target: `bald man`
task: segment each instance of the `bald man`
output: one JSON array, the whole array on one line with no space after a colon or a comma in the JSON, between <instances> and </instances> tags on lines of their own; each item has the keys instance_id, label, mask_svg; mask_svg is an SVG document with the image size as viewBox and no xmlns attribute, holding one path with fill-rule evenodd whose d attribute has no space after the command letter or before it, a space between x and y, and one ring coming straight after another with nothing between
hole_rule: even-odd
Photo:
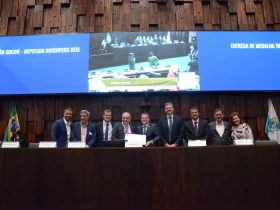
<instances>
[{"instance_id":1,"label":"bald man","mask_svg":"<svg viewBox=\"0 0 280 210\"><path fill-rule=\"evenodd\" d=\"M122 115L122 122L121 122L114 124L113 130L112 133L112 140L124 140L125 138L125 134L132 133L136 133L134 127L130 125L131 120L131 116L129 112L124 112Z\"/></svg>"}]
</instances>

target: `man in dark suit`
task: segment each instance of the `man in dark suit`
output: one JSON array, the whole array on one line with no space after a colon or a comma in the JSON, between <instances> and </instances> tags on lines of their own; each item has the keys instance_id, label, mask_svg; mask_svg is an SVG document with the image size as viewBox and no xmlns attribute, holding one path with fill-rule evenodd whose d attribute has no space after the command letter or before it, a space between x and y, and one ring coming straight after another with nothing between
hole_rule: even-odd
<instances>
[{"instance_id":1,"label":"man in dark suit","mask_svg":"<svg viewBox=\"0 0 280 210\"><path fill-rule=\"evenodd\" d=\"M71 141L81 141L86 143L86 147L94 147L92 146L96 145L96 132L95 125L89 121L90 112L86 110L81 110L80 113L80 122L77 122L72 125L72 130Z\"/></svg>"},{"instance_id":2,"label":"man in dark suit","mask_svg":"<svg viewBox=\"0 0 280 210\"><path fill-rule=\"evenodd\" d=\"M112 135L113 123L111 121L112 115L111 110L107 109L106 108L103 112L103 121L99 122L95 124L97 137L97 144L104 140L106 141L107 139L108 141L112 140Z\"/></svg>"},{"instance_id":3,"label":"man in dark suit","mask_svg":"<svg viewBox=\"0 0 280 210\"><path fill-rule=\"evenodd\" d=\"M165 102L165 110L166 116L165 116L159 120L158 129L158 133L160 138L162 142L165 147L171 147L182 146L183 144L182 139L183 135L184 125L182 120L179 116L175 115L174 114L174 108L172 103L171 102L167 102L166 104Z\"/></svg>"},{"instance_id":4,"label":"man in dark suit","mask_svg":"<svg viewBox=\"0 0 280 210\"><path fill-rule=\"evenodd\" d=\"M227 145L232 144L231 133L231 127L230 123L223 121L223 119L224 115L222 110L220 109L216 109L214 113L214 115L215 121L208 124L206 141L207 139L207 145Z\"/></svg>"},{"instance_id":5,"label":"man in dark suit","mask_svg":"<svg viewBox=\"0 0 280 210\"><path fill-rule=\"evenodd\" d=\"M206 139L208 122L205 120L199 118L200 115L197 107L193 107L190 109L191 119L192 120L187 121L184 126L184 138L187 143L188 141L189 140L199 140Z\"/></svg>"},{"instance_id":6,"label":"man in dark suit","mask_svg":"<svg viewBox=\"0 0 280 210\"><path fill-rule=\"evenodd\" d=\"M134 127L130 125L131 120L131 116L129 112L124 112L122 115L122 122L116 123L114 124L112 134L112 139L115 140L124 140L125 138L125 134L132 133L136 133Z\"/></svg>"},{"instance_id":7,"label":"man in dark suit","mask_svg":"<svg viewBox=\"0 0 280 210\"><path fill-rule=\"evenodd\" d=\"M71 124L72 116L73 112L71 108L66 108L64 111L63 118L54 122L52 126L51 133L51 135L52 141L56 141L57 143L57 147L66 147L66 146L69 140L70 142L71 132Z\"/></svg>"},{"instance_id":8,"label":"man in dark suit","mask_svg":"<svg viewBox=\"0 0 280 210\"><path fill-rule=\"evenodd\" d=\"M137 126L136 131L137 135L138 134L146 135L146 145L144 146L156 146L160 138L159 137L157 133L156 125L151 123L150 122L150 118L148 113L142 113L141 116L141 125Z\"/></svg>"}]
</instances>

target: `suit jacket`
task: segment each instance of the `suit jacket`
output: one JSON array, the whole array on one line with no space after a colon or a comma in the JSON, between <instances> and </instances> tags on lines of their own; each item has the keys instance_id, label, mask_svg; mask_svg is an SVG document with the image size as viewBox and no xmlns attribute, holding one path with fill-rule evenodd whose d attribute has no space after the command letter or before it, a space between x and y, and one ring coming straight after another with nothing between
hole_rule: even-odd
<instances>
[{"instance_id":1,"label":"suit jacket","mask_svg":"<svg viewBox=\"0 0 280 210\"><path fill-rule=\"evenodd\" d=\"M183 145L182 139L183 135L184 125L182 119L178 116L174 115L173 117L173 121L171 135L171 141L169 141L169 136L170 132L169 129L167 116L164 117L159 120L158 127L158 134L160 138L160 139L165 146L166 143L171 144L177 143L176 144L176 145L181 146Z\"/></svg>"},{"instance_id":2,"label":"suit jacket","mask_svg":"<svg viewBox=\"0 0 280 210\"><path fill-rule=\"evenodd\" d=\"M199 119L198 128L198 136L195 135L195 131L194 126L192 120L187 121L184 125L184 137L186 142L188 142L188 140L197 140L206 139L207 133L207 129L208 123L207 121L203 119Z\"/></svg>"},{"instance_id":3,"label":"suit jacket","mask_svg":"<svg viewBox=\"0 0 280 210\"><path fill-rule=\"evenodd\" d=\"M146 141L151 141L153 142L153 146L155 146L158 142L160 138L158 135L157 130L157 128L155 124L149 123L147 128L146 129ZM138 134L144 134L143 131L143 125L139 125L138 127L137 125L136 132Z\"/></svg>"},{"instance_id":4,"label":"suit jacket","mask_svg":"<svg viewBox=\"0 0 280 210\"><path fill-rule=\"evenodd\" d=\"M216 129L216 121L209 123L207 129L207 136L206 141L207 139L207 145L227 145L232 144L231 133L231 127L230 123L226 122L223 122L224 124L225 129L222 138L219 134Z\"/></svg>"},{"instance_id":5,"label":"suit jacket","mask_svg":"<svg viewBox=\"0 0 280 210\"><path fill-rule=\"evenodd\" d=\"M123 122L118 122L120 123L115 123L113 127L112 136L112 140L124 140L125 138L124 127L122 123ZM135 128L134 127L130 125L131 133L136 133L135 130Z\"/></svg>"},{"instance_id":6,"label":"suit jacket","mask_svg":"<svg viewBox=\"0 0 280 210\"><path fill-rule=\"evenodd\" d=\"M57 147L66 147L67 143L67 131L66 126L64 122L64 121L63 117L62 119L55 121L52 126L51 133L51 137L52 141L56 141L57 143ZM73 125L69 126L72 127L72 126Z\"/></svg>"},{"instance_id":7,"label":"suit jacket","mask_svg":"<svg viewBox=\"0 0 280 210\"><path fill-rule=\"evenodd\" d=\"M103 121L102 121L100 122L99 122L95 124L96 130L97 143L101 143L99 142L103 141L104 136L103 129ZM110 122L112 126L113 129L113 124L114 123Z\"/></svg>"},{"instance_id":8,"label":"suit jacket","mask_svg":"<svg viewBox=\"0 0 280 210\"><path fill-rule=\"evenodd\" d=\"M90 122L89 121L87 127L86 142L86 146L87 144L90 148L91 147L96 145L96 129L94 124ZM81 126L80 122L77 122L72 125L72 130L71 141L81 141Z\"/></svg>"}]
</instances>

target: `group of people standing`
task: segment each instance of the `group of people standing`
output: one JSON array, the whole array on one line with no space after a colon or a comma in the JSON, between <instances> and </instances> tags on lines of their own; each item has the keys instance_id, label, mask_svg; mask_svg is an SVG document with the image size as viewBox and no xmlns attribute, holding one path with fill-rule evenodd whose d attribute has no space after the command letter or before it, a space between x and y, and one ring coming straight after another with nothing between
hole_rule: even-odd
<instances>
[{"instance_id":1,"label":"group of people standing","mask_svg":"<svg viewBox=\"0 0 280 210\"><path fill-rule=\"evenodd\" d=\"M228 145L233 143L233 140L240 139L253 139L252 131L249 125L242 122L241 115L237 112L231 113L231 123L223 120L224 116L222 109L215 109L214 114L215 121L209 123L205 120L200 118L199 110L196 106L190 109L191 120L184 122L181 117L174 114L174 106L171 102L165 103L165 116L159 119L159 121L157 125L150 122L150 117L148 113L141 113L141 124L135 127L131 124L131 114L128 112L123 112L121 122L115 123L111 122L112 114L111 110L107 109L103 110L103 120L95 124L89 121L90 112L86 110L80 110L80 121L78 122L72 123L72 116L73 112L71 108L65 108L63 118L54 122L52 128L51 134L52 140L57 142L57 147L66 147L69 141L84 141L87 147L93 147L97 146L103 141L125 140L125 135L130 133L146 135L146 146L157 146L172 147L183 146L183 141L188 142L188 140L199 140L206 139L208 145Z\"/></svg>"},{"instance_id":2,"label":"group of people standing","mask_svg":"<svg viewBox=\"0 0 280 210\"><path fill-rule=\"evenodd\" d=\"M150 68L157 68L159 65L159 61L157 57L158 56L155 56L153 52L150 52L148 57L148 61L150 66ZM129 70L136 70L135 63L136 65L136 59L134 53L130 52L132 53L129 53L128 58L128 64Z\"/></svg>"}]
</instances>

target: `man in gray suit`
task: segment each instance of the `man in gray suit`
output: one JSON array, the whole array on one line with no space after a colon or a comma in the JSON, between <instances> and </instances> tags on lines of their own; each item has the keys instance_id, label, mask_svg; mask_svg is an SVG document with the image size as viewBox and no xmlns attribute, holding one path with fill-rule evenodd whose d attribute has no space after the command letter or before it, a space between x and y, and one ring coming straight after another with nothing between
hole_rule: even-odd
<instances>
[{"instance_id":1,"label":"man in gray suit","mask_svg":"<svg viewBox=\"0 0 280 210\"><path fill-rule=\"evenodd\" d=\"M130 124L131 120L131 116L129 112L124 112L122 115L122 122L116 123L114 124L112 134L112 140L124 140L125 138L125 134L133 133L137 133L135 132L135 128L131 125Z\"/></svg>"},{"instance_id":2,"label":"man in gray suit","mask_svg":"<svg viewBox=\"0 0 280 210\"><path fill-rule=\"evenodd\" d=\"M222 110L218 108L218 109L215 110L214 115L215 121L208 124L207 132L207 136L206 141L207 139L207 145L227 145L232 144L231 133L231 127L230 123L226 122L223 121L223 119L224 115Z\"/></svg>"}]
</instances>

